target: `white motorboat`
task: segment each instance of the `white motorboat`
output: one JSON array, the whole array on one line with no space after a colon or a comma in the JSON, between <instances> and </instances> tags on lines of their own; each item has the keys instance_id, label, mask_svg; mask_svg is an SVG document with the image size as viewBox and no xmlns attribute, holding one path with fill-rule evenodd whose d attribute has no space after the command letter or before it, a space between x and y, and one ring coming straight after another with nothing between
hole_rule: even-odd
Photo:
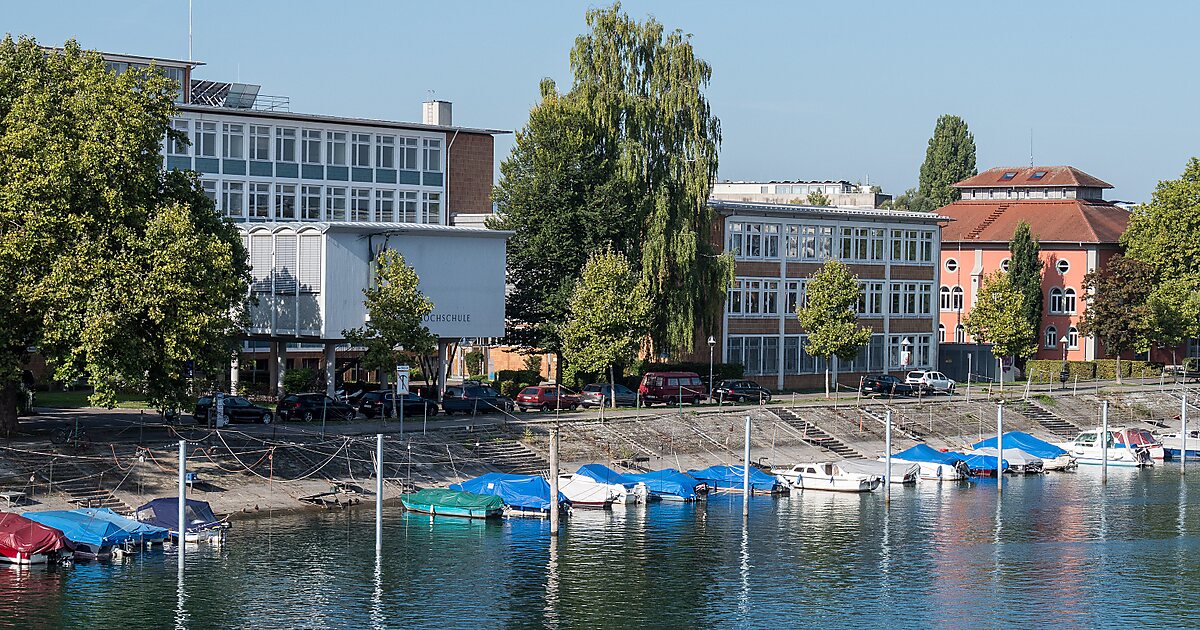
<instances>
[{"instance_id":1,"label":"white motorboat","mask_svg":"<svg viewBox=\"0 0 1200 630\"><path fill-rule=\"evenodd\" d=\"M615 484L605 484L583 475L574 474L559 476L559 490L571 503L575 507L607 509L618 499L625 494L625 487Z\"/></svg>"},{"instance_id":2,"label":"white motorboat","mask_svg":"<svg viewBox=\"0 0 1200 630\"><path fill-rule=\"evenodd\" d=\"M1164 455L1173 459L1180 459L1184 444L1179 431L1160 436L1160 442L1164 450ZM1200 430L1189 430L1187 434L1187 450L1186 457L1191 458L1195 458L1200 457Z\"/></svg>"},{"instance_id":3,"label":"white motorboat","mask_svg":"<svg viewBox=\"0 0 1200 630\"><path fill-rule=\"evenodd\" d=\"M801 463L785 469L772 469L771 471L779 480L796 489L821 490L843 492L869 492L875 490L882 482L882 477L878 475L848 470L842 467L841 462L819 462L817 463Z\"/></svg>"},{"instance_id":4,"label":"white motorboat","mask_svg":"<svg viewBox=\"0 0 1200 630\"><path fill-rule=\"evenodd\" d=\"M1127 433L1128 429L1121 427L1109 428L1106 445L1100 445L1098 437L1103 431L1098 428L1081 432L1073 441L1057 444L1066 451L1081 465L1101 465L1106 456L1108 466L1134 467L1153 466L1150 445L1138 443L1144 437L1138 434L1142 430L1133 429L1134 433Z\"/></svg>"},{"instance_id":5,"label":"white motorboat","mask_svg":"<svg viewBox=\"0 0 1200 630\"><path fill-rule=\"evenodd\" d=\"M1008 463L1007 471L1019 474L1041 474L1044 470L1044 460L1018 448L1011 448L1005 447L1003 453L1003 460ZM985 455L993 457L998 457L997 449L992 447L981 447L968 452L971 455Z\"/></svg>"},{"instance_id":6,"label":"white motorboat","mask_svg":"<svg viewBox=\"0 0 1200 630\"><path fill-rule=\"evenodd\" d=\"M876 475L882 480L887 473L885 462L860 459L852 459L839 462L839 466L845 471ZM891 477L891 484L915 484L920 474L920 466L916 464L901 464L894 460L892 464Z\"/></svg>"}]
</instances>

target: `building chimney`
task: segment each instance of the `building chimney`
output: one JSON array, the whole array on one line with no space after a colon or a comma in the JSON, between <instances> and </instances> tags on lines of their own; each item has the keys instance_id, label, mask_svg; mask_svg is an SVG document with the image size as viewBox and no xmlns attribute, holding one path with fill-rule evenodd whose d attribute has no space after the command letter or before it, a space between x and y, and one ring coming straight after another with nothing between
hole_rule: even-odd
<instances>
[{"instance_id":1,"label":"building chimney","mask_svg":"<svg viewBox=\"0 0 1200 630\"><path fill-rule=\"evenodd\" d=\"M432 100L423 102L423 123L429 125L448 126L452 126L452 105L450 101Z\"/></svg>"}]
</instances>

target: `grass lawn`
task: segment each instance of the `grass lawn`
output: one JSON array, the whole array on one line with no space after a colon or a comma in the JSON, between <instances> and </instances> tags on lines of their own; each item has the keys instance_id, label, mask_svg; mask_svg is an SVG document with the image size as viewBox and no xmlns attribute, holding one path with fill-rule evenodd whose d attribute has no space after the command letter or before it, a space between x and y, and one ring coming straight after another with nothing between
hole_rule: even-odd
<instances>
[{"instance_id":1,"label":"grass lawn","mask_svg":"<svg viewBox=\"0 0 1200 630\"><path fill-rule=\"evenodd\" d=\"M37 392L35 396L35 406L46 408L80 408L93 406L87 401L91 390L71 391ZM142 396L136 394L118 393L116 408L131 409L150 409L149 405Z\"/></svg>"}]
</instances>

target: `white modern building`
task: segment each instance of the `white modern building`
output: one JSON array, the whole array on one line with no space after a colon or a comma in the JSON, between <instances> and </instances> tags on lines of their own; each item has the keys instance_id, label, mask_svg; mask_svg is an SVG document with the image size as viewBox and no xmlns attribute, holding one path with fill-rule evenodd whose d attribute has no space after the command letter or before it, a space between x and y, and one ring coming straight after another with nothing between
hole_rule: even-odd
<instances>
[{"instance_id":1,"label":"white modern building","mask_svg":"<svg viewBox=\"0 0 1200 630\"><path fill-rule=\"evenodd\" d=\"M869 185L853 184L844 180L787 180L773 181L719 181L714 184L711 197L717 200L775 204L807 204L808 194L819 193L825 195L830 201L830 206L860 208L877 208L893 197L879 192Z\"/></svg>"}]
</instances>

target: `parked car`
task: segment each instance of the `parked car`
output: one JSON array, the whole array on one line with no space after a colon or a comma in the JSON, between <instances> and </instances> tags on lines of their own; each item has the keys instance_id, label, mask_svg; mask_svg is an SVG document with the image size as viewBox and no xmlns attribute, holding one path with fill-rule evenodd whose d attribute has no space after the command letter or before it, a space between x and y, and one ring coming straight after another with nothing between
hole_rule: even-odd
<instances>
[{"instance_id":1,"label":"parked car","mask_svg":"<svg viewBox=\"0 0 1200 630\"><path fill-rule=\"evenodd\" d=\"M223 406L223 412L229 422L247 422L268 424L273 420L273 415L270 409L257 405L242 397L234 396L225 396ZM193 418L198 423L208 423L210 411L215 411L215 402L213 396L205 396L198 399L193 412Z\"/></svg>"},{"instance_id":2,"label":"parked car","mask_svg":"<svg viewBox=\"0 0 1200 630\"><path fill-rule=\"evenodd\" d=\"M579 396L569 390L556 385L527 386L515 398L516 406L522 411L539 410L543 411L562 410L575 410L580 406L581 400Z\"/></svg>"},{"instance_id":3,"label":"parked car","mask_svg":"<svg viewBox=\"0 0 1200 630\"><path fill-rule=\"evenodd\" d=\"M875 394L889 396L909 396L918 394L920 386L906 383L897 377L890 374L879 374L865 377L860 391L864 395Z\"/></svg>"},{"instance_id":4,"label":"parked car","mask_svg":"<svg viewBox=\"0 0 1200 630\"><path fill-rule=\"evenodd\" d=\"M357 410L352 406L322 393L289 394L281 399L277 407L277 416L282 420L297 419L308 421L324 418L331 419L351 420L357 416Z\"/></svg>"},{"instance_id":5,"label":"parked car","mask_svg":"<svg viewBox=\"0 0 1200 630\"><path fill-rule=\"evenodd\" d=\"M581 404L585 407L612 407L613 394L615 390L616 406L636 406L638 397L637 393L625 386L620 384L613 386L609 384L589 384L582 389L581 396Z\"/></svg>"},{"instance_id":6,"label":"parked car","mask_svg":"<svg viewBox=\"0 0 1200 630\"><path fill-rule=\"evenodd\" d=\"M490 413L496 411L512 412L514 402L509 398L500 394L493 387L477 385L447 387L443 396L442 409L448 415L454 413Z\"/></svg>"},{"instance_id":7,"label":"parked car","mask_svg":"<svg viewBox=\"0 0 1200 630\"><path fill-rule=\"evenodd\" d=\"M923 392L928 393L932 393L936 392L941 393L952 394L957 383L938 371L918 370L916 371L910 371L906 376L905 383L912 385L919 385Z\"/></svg>"},{"instance_id":8,"label":"parked car","mask_svg":"<svg viewBox=\"0 0 1200 630\"><path fill-rule=\"evenodd\" d=\"M651 372L644 375L639 386L639 393L643 402L648 405L658 402L662 402L671 405L683 402L689 402L694 405L707 397L707 393L698 374L691 372Z\"/></svg>"},{"instance_id":9,"label":"parked car","mask_svg":"<svg viewBox=\"0 0 1200 630\"><path fill-rule=\"evenodd\" d=\"M750 402L769 402L771 398L771 392L754 381L744 380L722 380L717 383L713 390L713 398L719 401Z\"/></svg>"},{"instance_id":10,"label":"parked car","mask_svg":"<svg viewBox=\"0 0 1200 630\"><path fill-rule=\"evenodd\" d=\"M374 418L380 415L391 418L395 413L395 407L396 395L394 391L379 390L366 392L359 398L358 411L368 418ZM424 398L414 393L409 392L402 395L402 410L405 418L432 416L437 414L439 407L436 401Z\"/></svg>"}]
</instances>

